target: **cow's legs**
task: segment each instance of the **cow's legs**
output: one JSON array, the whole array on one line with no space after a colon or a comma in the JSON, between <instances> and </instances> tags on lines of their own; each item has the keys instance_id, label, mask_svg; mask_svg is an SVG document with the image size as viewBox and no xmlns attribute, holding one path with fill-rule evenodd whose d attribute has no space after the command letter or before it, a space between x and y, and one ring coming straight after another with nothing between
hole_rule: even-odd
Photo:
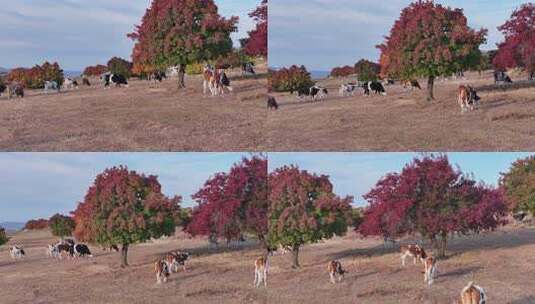
<instances>
[{"instance_id":1,"label":"cow's legs","mask_svg":"<svg viewBox=\"0 0 535 304\"><path fill-rule=\"evenodd\" d=\"M255 273L253 285L256 287L258 287L258 284L257 283L259 278L258 277L258 272L259 271L255 270Z\"/></svg>"},{"instance_id":2,"label":"cow's legs","mask_svg":"<svg viewBox=\"0 0 535 304\"><path fill-rule=\"evenodd\" d=\"M401 262L402 266L406 266L405 265L406 254L401 254Z\"/></svg>"},{"instance_id":3,"label":"cow's legs","mask_svg":"<svg viewBox=\"0 0 535 304\"><path fill-rule=\"evenodd\" d=\"M267 287L267 268L265 268L264 271L263 275L264 287Z\"/></svg>"}]
</instances>

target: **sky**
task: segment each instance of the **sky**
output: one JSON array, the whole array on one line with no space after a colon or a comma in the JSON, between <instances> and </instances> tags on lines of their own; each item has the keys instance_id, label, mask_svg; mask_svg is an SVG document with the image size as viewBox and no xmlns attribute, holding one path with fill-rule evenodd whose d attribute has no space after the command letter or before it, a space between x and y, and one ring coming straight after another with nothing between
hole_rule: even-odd
<instances>
[{"instance_id":1,"label":"sky","mask_svg":"<svg viewBox=\"0 0 535 304\"><path fill-rule=\"evenodd\" d=\"M293 64L304 65L310 70L329 71L335 66L352 65L362 58L378 61L379 51L374 47L384 41L395 21L400 15L402 9L413 1L407 0L389 0L385 1L369 0L270 0L269 5L269 62L272 67L289 66ZM496 48L496 44L502 40L503 36L498 32L497 27L505 22L516 8L528 1L522 0L439 0L435 1L456 8L463 8L468 19L469 25L473 28L479 29L483 27L489 30L488 43L481 48L487 50Z\"/></svg>"},{"instance_id":2,"label":"sky","mask_svg":"<svg viewBox=\"0 0 535 304\"><path fill-rule=\"evenodd\" d=\"M14 0L0 0L0 49L0 67L6 68L23 67L29 67L47 61L58 61L65 71L79 71L89 65L104 64L113 56L130 59L133 43L126 35L134 30L136 24L139 24L143 15L152 0ZM214 0L219 8L220 14L226 17L235 16L240 17L239 32L232 35L236 43L239 39L247 36L247 32L254 28L253 20L247 15L261 2L254 0Z\"/></svg>"},{"instance_id":3,"label":"sky","mask_svg":"<svg viewBox=\"0 0 535 304\"><path fill-rule=\"evenodd\" d=\"M179 195L183 196L183 206L193 206L191 196L200 189L208 178L219 172L226 172L247 153L0 153L0 188L2 192L0 199L0 222L25 222L30 219L41 218L48 218L56 213L67 214L76 208L77 202L81 201L97 175L107 168L120 165L126 165L130 169L141 173L158 175L164 193L169 196Z\"/></svg>"},{"instance_id":4,"label":"sky","mask_svg":"<svg viewBox=\"0 0 535 304\"><path fill-rule=\"evenodd\" d=\"M269 167L270 173L281 166L293 164L304 170L314 173L328 175L334 187L334 192L340 196L350 195L354 197L355 205L362 206L366 203L361 196L367 193L376 183L382 177L391 172L398 172L415 157L420 156L420 153L269 153ZM481 181L490 185L496 185L501 172L506 172L515 160L529 156L529 153L448 153L449 160L452 164L460 166L463 173L472 173L476 181Z\"/></svg>"}]
</instances>

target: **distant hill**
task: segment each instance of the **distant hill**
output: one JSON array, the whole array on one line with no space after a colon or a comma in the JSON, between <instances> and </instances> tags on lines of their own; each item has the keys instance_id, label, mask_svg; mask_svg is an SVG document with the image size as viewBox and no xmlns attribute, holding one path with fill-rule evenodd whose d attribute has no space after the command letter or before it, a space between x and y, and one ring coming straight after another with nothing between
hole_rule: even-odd
<instances>
[{"instance_id":1,"label":"distant hill","mask_svg":"<svg viewBox=\"0 0 535 304\"><path fill-rule=\"evenodd\" d=\"M67 77L71 77L73 78L78 77L83 73L80 71L64 71L64 76Z\"/></svg>"},{"instance_id":2,"label":"distant hill","mask_svg":"<svg viewBox=\"0 0 535 304\"><path fill-rule=\"evenodd\" d=\"M330 73L329 71L319 71L313 70L311 71L310 71L312 79L316 79L314 80L329 78L327 77L331 74Z\"/></svg>"},{"instance_id":3,"label":"distant hill","mask_svg":"<svg viewBox=\"0 0 535 304\"><path fill-rule=\"evenodd\" d=\"M1 221L0 226L10 231L16 231L20 230L24 227L25 223L15 222L2 222Z\"/></svg>"}]
</instances>

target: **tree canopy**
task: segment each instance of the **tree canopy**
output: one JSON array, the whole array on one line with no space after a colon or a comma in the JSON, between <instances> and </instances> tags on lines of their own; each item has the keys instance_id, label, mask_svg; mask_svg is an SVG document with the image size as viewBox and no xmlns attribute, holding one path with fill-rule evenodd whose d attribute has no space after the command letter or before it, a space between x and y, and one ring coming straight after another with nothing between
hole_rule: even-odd
<instances>
[{"instance_id":1,"label":"tree canopy","mask_svg":"<svg viewBox=\"0 0 535 304\"><path fill-rule=\"evenodd\" d=\"M128 78L131 76L132 72L132 63L124 59L117 57L113 57L108 61L107 66L107 70L112 73L117 74L119 74Z\"/></svg>"},{"instance_id":2,"label":"tree canopy","mask_svg":"<svg viewBox=\"0 0 535 304\"><path fill-rule=\"evenodd\" d=\"M498 44L498 52L492 63L499 69L504 70L508 68L520 67L526 69L532 79L535 72L535 4L531 3L525 3L518 9L514 11L509 20L498 28L505 37L505 41Z\"/></svg>"},{"instance_id":3,"label":"tree canopy","mask_svg":"<svg viewBox=\"0 0 535 304\"><path fill-rule=\"evenodd\" d=\"M228 173L218 173L206 181L204 185L193 197L198 204L193 210L191 220L186 229L190 234L208 236L213 240L221 238L228 241L241 239L246 232L254 235L263 243L267 232L267 159L262 156L254 156L250 158L244 158L232 167Z\"/></svg>"},{"instance_id":4,"label":"tree canopy","mask_svg":"<svg viewBox=\"0 0 535 304\"><path fill-rule=\"evenodd\" d=\"M502 174L500 181L500 187L504 190L507 203L510 210L514 212L522 211L529 212L535 216L535 156L531 156L526 158L518 160L512 164L508 172Z\"/></svg>"},{"instance_id":5,"label":"tree canopy","mask_svg":"<svg viewBox=\"0 0 535 304\"><path fill-rule=\"evenodd\" d=\"M145 242L150 239L173 234L175 230L175 222L178 217L179 205L181 197L168 198L162 193L161 188L156 176L152 175L146 176L133 171L129 171L127 167L121 166L107 169L96 177L95 181L88 190L83 202L79 203L77 208L73 213L76 224L75 235L79 240L100 244L104 246L118 245L122 246L122 266L128 266L127 259L128 248L130 244Z\"/></svg>"},{"instance_id":6,"label":"tree canopy","mask_svg":"<svg viewBox=\"0 0 535 304\"><path fill-rule=\"evenodd\" d=\"M141 24L137 26L133 33L127 35L135 41L132 55L135 71L141 71L154 69L163 70L170 66L180 66L181 74L179 78L179 87L185 86L183 77L186 65L214 59L231 51L233 45L230 34L237 30L238 17L225 18L219 15L217 7L213 0L153 0L142 19Z\"/></svg>"},{"instance_id":7,"label":"tree canopy","mask_svg":"<svg viewBox=\"0 0 535 304\"><path fill-rule=\"evenodd\" d=\"M48 224L52 234L55 236L63 238L69 236L71 236L73 231L75 227L75 222L71 217L59 214L55 214L48 220Z\"/></svg>"},{"instance_id":8,"label":"tree canopy","mask_svg":"<svg viewBox=\"0 0 535 304\"><path fill-rule=\"evenodd\" d=\"M8 239L5 229L6 228L4 228L0 226L0 246L8 242L9 241L9 237Z\"/></svg>"},{"instance_id":9,"label":"tree canopy","mask_svg":"<svg viewBox=\"0 0 535 304\"><path fill-rule=\"evenodd\" d=\"M437 156L429 155L421 158L416 158L410 163L406 165L400 173L391 173L379 180L374 188L364 196L370 205L364 210L364 221L357 230L365 236L372 235L391 238L395 238L410 234L418 233L429 240L440 256L445 254L447 238L450 233L478 233L484 230L491 230L505 223L502 219L506 212L502 191L478 183L452 166L446 156L442 155Z\"/></svg>"},{"instance_id":10,"label":"tree canopy","mask_svg":"<svg viewBox=\"0 0 535 304\"><path fill-rule=\"evenodd\" d=\"M359 81L374 81L378 79L381 70L381 66L377 63L373 62L363 59L361 59L355 64L354 69L355 72L358 76Z\"/></svg>"},{"instance_id":11,"label":"tree canopy","mask_svg":"<svg viewBox=\"0 0 535 304\"><path fill-rule=\"evenodd\" d=\"M247 55L252 56L260 56L267 57L268 51L268 0L262 0L260 5L252 12L248 15L255 20L256 26L254 30L249 32L249 36L245 42L244 49Z\"/></svg>"},{"instance_id":12,"label":"tree canopy","mask_svg":"<svg viewBox=\"0 0 535 304\"><path fill-rule=\"evenodd\" d=\"M298 255L300 246L309 243L314 243L324 239L329 239L336 235L340 236L345 234L348 226L352 223L351 214L352 197L341 198L333 193L333 188L328 176L312 174L295 166L286 166L277 169L269 175L269 206L268 217L269 235L268 239L270 246L275 247L279 245L291 248L293 255L293 267L299 267Z\"/></svg>"},{"instance_id":13,"label":"tree canopy","mask_svg":"<svg viewBox=\"0 0 535 304\"><path fill-rule=\"evenodd\" d=\"M478 47L486 41L487 29L477 31L470 28L462 9L454 9L437 4L430 0L419 0L412 3L402 11L400 17L394 24L385 42L377 46L381 52L381 74L385 77L408 80L420 77L428 77L428 99L434 99L433 93L434 79L442 75L450 75L457 72L461 72L470 68L476 68L480 63L481 52Z\"/></svg>"}]
</instances>

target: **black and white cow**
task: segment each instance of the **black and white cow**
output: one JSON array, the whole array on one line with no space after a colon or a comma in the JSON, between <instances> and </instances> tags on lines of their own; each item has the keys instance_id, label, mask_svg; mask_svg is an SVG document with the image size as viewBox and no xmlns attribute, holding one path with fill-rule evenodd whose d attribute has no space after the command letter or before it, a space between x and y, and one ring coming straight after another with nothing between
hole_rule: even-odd
<instances>
[{"instance_id":1,"label":"black and white cow","mask_svg":"<svg viewBox=\"0 0 535 304\"><path fill-rule=\"evenodd\" d=\"M64 88L67 89L74 89L78 88L78 84L76 80L69 78L65 78L63 85Z\"/></svg>"},{"instance_id":2,"label":"black and white cow","mask_svg":"<svg viewBox=\"0 0 535 304\"><path fill-rule=\"evenodd\" d=\"M166 257L165 260L168 265L170 271L173 272L178 272L178 266L182 266L183 270L187 272L187 269L185 264L187 260L188 260L190 256L190 252L180 251L176 251L174 252L169 252Z\"/></svg>"},{"instance_id":3,"label":"black and white cow","mask_svg":"<svg viewBox=\"0 0 535 304\"><path fill-rule=\"evenodd\" d=\"M387 95L386 91L384 87L380 82L376 81L368 81L370 82L365 82L362 87L363 87L364 91L364 95L365 95L369 96L372 92L377 95L378 94L385 96Z\"/></svg>"},{"instance_id":4,"label":"black and white cow","mask_svg":"<svg viewBox=\"0 0 535 304\"><path fill-rule=\"evenodd\" d=\"M5 84L1 83L0 84L0 95L1 95L6 91L7 87Z\"/></svg>"},{"instance_id":5,"label":"black and white cow","mask_svg":"<svg viewBox=\"0 0 535 304\"><path fill-rule=\"evenodd\" d=\"M57 82L55 81L45 81L44 88L44 93L47 94L50 92L48 91L55 91L59 92L60 90L60 88Z\"/></svg>"},{"instance_id":6,"label":"black and white cow","mask_svg":"<svg viewBox=\"0 0 535 304\"><path fill-rule=\"evenodd\" d=\"M348 83L346 84L342 84L339 90L339 92L340 96L344 97L349 96L353 96L357 90L360 86L356 83Z\"/></svg>"},{"instance_id":7,"label":"black and white cow","mask_svg":"<svg viewBox=\"0 0 535 304\"><path fill-rule=\"evenodd\" d=\"M55 245L56 251L56 257L59 257L57 258L62 259L64 256L65 255L69 258L75 257L74 256L74 249L73 245L68 244L64 243L59 243Z\"/></svg>"},{"instance_id":8,"label":"black and white cow","mask_svg":"<svg viewBox=\"0 0 535 304\"><path fill-rule=\"evenodd\" d=\"M276 100L273 96L268 96L267 104L267 108L270 110L278 110L278 104Z\"/></svg>"},{"instance_id":9,"label":"black and white cow","mask_svg":"<svg viewBox=\"0 0 535 304\"><path fill-rule=\"evenodd\" d=\"M161 71L157 71L153 73L152 78L153 81L161 82L168 77L164 74L166 73Z\"/></svg>"},{"instance_id":10,"label":"black and white cow","mask_svg":"<svg viewBox=\"0 0 535 304\"><path fill-rule=\"evenodd\" d=\"M11 258L17 260L15 259L20 259L24 257L25 257L26 254L22 246L18 245L12 245L9 250L10 252Z\"/></svg>"},{"instance_id":11,"label":"black and white cow","mask_svg":"<svg viewBox=\"0 0 535 304\"><path fill-rule=\"evenodd\" d=\"M503 71L495 71L494 74L495 84L505 84L512 83L512 81L510 77Z\"/></svg>"},{"instance_id":12,"label":"black and white cow","mask_svg":"<svg viewBox=\"0 0 535 304\"><path fill-rule=\"evenodd\" d=\"M74 255L77 257L92 257L91 251L89 249L87 245L83 244L75 244L73 247Z\"/></svg>"},{"instance_id":13,"label":"black and white cow","mask_svg":"<svg viewBox=\"0 0 535 304\"><path fill-rule=\"evenodd\" d=\"M328 95L328 89L317 85L314 85L314 86L310 88L310 96L311 96L313 100L326 98L325 97Z\"/></svg>"},{"instance_id":14,"label":"black and white cow","mask_svg":"<svg viewBox=\"0 0 535 304\"><path fill-rule=\"evenodd\" d=\"M128 83L126 77L122 75L118 74L105 74L103 77L104 86L107 88L108 86L109 88L111 84L113 84L117 87L119 87L122 85L128 87Z\"/></svg>"},{"instance_id":15,"label":"black and white cow","mask_svg":"<svg viewBox=\"0 0 535 304\"><path fill-rule=\"evenodd\" d=\"M14 83L16 84L13 84L7 85L7 91L8 99L10 99L13 97L17 97L24 98L25 95L23 86L20 84Z\"/></svg>"},{"instance_id":16,"label":"black and white cow","mask_svg":"<svg viewBox=\"0 0 535 304\"><path fill-rule=\"evenodd\" d=\"M255 63L249 62L242 64L242 74L246 75L248 74L255 75L254 64Z\"/></svg>"}]
</instances>

